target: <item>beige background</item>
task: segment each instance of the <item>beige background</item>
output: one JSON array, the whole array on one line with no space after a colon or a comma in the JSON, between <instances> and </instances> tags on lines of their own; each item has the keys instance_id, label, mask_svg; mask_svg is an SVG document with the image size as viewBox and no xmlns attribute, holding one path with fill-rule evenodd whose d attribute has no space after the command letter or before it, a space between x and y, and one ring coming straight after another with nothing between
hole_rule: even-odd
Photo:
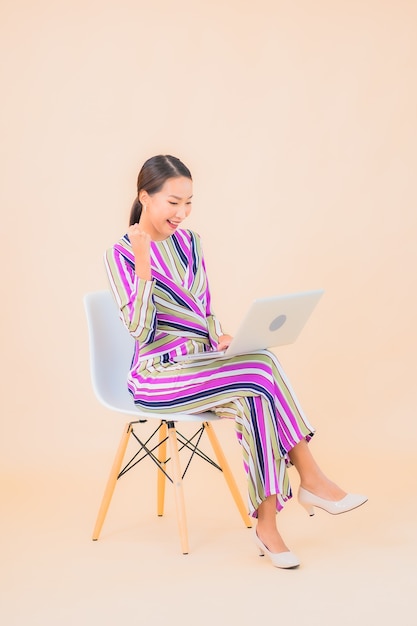
<instances>
[{"instance_id":1,"label":"beige background","mask_svg":"<svg viewBox=\"0 0 417 626\"><path fill-rule=\"evenodd\" d=\"M186 1L90 0L3 0L0 7L1 127L2 398L0 456L4 498L5 580L10 600L7 624L88 623L83 606L97 617L104 587L108 602L103 623L116 624L118 600L112 602L113 577L100 578L110 561L124 568L132 553L149 550L148 568L159 569L155 551L132 531L138 512L128 522L129 490L115 507L114 534L100 544L85 544L122 423L99 406L90 388L86 327L81 298L86 291L107 288L101 254L125 232L138 170L145 159L160 152L178 155L193 171L195 199L189 226L202 234L216 311L232 333L252 297L322 287L325 295L298 343L278 353L318 434L312 445L323 465L344 487L369 493L369 507L338 524L337 537L329 540L335 521L319 518L321 538L305 537L305 519L293 539L294 550L311 556L302 590L294 583L285 589L291 609L297 590L310 600L311 618L297 623L313 623L319 592L313 591L319 561L322 576L333 576L340 548L345 560L339 571L353 575L340 583L364 608L360 615L372 617L379 596L363 592L370 578L389 591L379 603L383 620L396 614L398 597L407 603L408 565L414 552L416 399L415 372L417 299L415 295L417 126L416 119L417 4L411 0ZM230 529L222 514L216 517L208 555L206 517L195 524L200 533L195 551L200 553L198 576L177 555L175 528L164 534L168 554L187 582L205 579L207 560L219 574L213 554L240 522L231 511ZM222 570L233 580L231 606L257 565L264 591L278 572L254 562L246 534L241 540L249 560L244 566L231 548ZM242 486L240 451L227 423L220 433ZM282 516L290 534L299 526L294 502ZM88 598L77 582L81 569L97 584ZM55 603L50 606L37 588L53 584ZM23 586L32 602L31 621L19 599ZM56 573L72 571L61 589ZM346 600L332 591L336 609ZM362 558L374 568L364 576ZM242 612L243 623L257 613Z\"/></svg>"}]
</instances>

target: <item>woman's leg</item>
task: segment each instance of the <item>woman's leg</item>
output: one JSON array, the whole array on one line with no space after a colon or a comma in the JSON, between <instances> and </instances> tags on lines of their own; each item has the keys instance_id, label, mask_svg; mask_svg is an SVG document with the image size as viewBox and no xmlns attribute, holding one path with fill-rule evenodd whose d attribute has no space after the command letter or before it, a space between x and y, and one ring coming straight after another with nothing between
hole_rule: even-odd
<instances>
[{"instance_id":1,"label":"woman's leg","mask_svg":"<svg viewBox=\"0 0 417 626\"><path fill-rule=\"evenodd\" d=\"M258 521L256 531L259 538L269 550L271 553L279 553L289 551L289 550L278 531L276 526L277 508L276 495L271 495L264 500L259 506L257 511L258 515Z\"/></svg>"},{"instance_id":2,"label":"woman's leg","mask_svg":"<svg viewBox=\"0 0 417 626\"><path fill-rule=\"evenodd\" d=\"M300 483L302 487L317 496L326 500L337 501L345 497L346 493L337 485L327 478L315 460L311 452L310 447L306 440L302 440L292 448L289 454L290 459L300 475Z\"/></svg>"},{"instance_id":3,"label":"woman's leg","mask_svg":"<svg viewBox=\"0 0 417 626\"><path fill-rule=\"evenodd\" d=\"M306 440L302 440L288 453L291 461L296 468L300 476L301 486L310 492L322 498L332 501L337 501L346 496L345 492L333 482L329 480L320 468L313 456ZM276 513L277 509L276 495L271 495L264 500L259 506L257 511L258 521L256 532L259 538L270 551L274 553L284 552L289 550L277 529L276 522L277 517Z\"/></svg>"}]
</instances>

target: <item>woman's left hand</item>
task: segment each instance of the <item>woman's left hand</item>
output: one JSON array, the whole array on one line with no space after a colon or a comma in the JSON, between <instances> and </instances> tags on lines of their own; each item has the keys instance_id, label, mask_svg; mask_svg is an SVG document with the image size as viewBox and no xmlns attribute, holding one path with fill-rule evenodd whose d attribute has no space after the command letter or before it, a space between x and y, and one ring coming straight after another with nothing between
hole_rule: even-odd
<instances>
[{"instance_id":1,"label":"woman's left hand","mask_svg":"<svg viewBox=\"0 0 417 626\"><path fill-rule=\"evenodd\" d=\"M232 336L226 334L219 337L219 341L216 350L221 351L226 349L230 344L232 340Z\"/></svg>"}]
</instances>

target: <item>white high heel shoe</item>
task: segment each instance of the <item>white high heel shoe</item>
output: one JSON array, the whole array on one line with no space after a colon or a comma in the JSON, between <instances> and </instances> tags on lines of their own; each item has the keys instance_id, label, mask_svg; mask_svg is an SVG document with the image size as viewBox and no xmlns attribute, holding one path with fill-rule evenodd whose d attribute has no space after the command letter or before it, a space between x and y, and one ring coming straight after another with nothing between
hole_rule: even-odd
<instances>
[{"instance_id":1,"label":"white high heel shoe","mask_svg":"<svg viewBox=\"0 0 417 626\"><path fill-rule=\"evenodd\" d=\"M295 554L289 551L282 552L278 553L271 553L268 549L259 538L255 529L254 535L254 539L259 549L260 556L264 556L266 554L270 559L272 563L275 567L287 569L299 567L300 562Z\"/></svg>"},{"instance_id":2,"label":"white high heel shoe","mask_svg":"<svg viewBox=\"0 0 417 626\"><path fill-rule=\"evenodd\" d=\"M298 493L298 501L306 510L310 516L314 516L314 507L320 508L333 515L340 514L354 509L365 503L369 499L365 496L357 494L348 494L340 500L336 501L332 501L321 498L313 494L300 486Z\"/></svg>"}]
</instances>

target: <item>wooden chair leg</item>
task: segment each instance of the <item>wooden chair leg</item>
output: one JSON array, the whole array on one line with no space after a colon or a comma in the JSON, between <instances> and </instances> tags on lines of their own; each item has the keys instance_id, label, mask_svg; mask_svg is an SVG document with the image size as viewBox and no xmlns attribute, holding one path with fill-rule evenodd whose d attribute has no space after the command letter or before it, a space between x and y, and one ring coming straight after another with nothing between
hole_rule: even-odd
<instances>
[{"instance_id":1,"label":"wooden chair leg","mask_svg":"<svg viewBox=\"0 0 417 626\"><path fill-rule=\"evenodd\" d=\"M237 484L231 470L217 437L212 426L209 422L205 422L204 425L207 434L217 459L218 463L222 470L224 477L246 527L251 528L252 524L251 519L247 512L247 508L245 507L244 502L238 489Z\"/></svg>"},{"instance_id":2,"label":"wooden chair leg","mask_svg":"<svg viewBox=\"0 0 417 626\"><path fill-rule=\"evenodd\" d=\"M122 436L110 473L101 504L98 514L92 537L93 541L98 540L114 491L116 483L121 467L126 450L129 439L132 430L132 426L130 423L125 425Z\"/></svg>"},{"instance_id":3,"label":"wooden chair leg","mask_svg":"<svg viewBox=\"0 0 417 626\"><path fill-rule=\"evenodd\" d=\"M157 475L157 515L162 516L164 512L165 490L166 481L166 477L162 470L158 470ZM159 435L158 460L161 465L165 470L166 462L166 449L167 427L166 422L162 421L160 426Z\"/></svg>"},{"instance_id":4,"label":"wooden chair leg","mask_svg":"<svg viewBox=\"0 0 417 626\"><path fill-rule=\"evenodd\" d=\"M172 464L172 475L174 490L177 513L177 517L179 530L181 547L183 554L188 554L189 550L184 496L182 476L179 457L178 443L175 426L174 422L168 422L168 436L170 447L170 453Z\"/></svg>"}]
</instances>

